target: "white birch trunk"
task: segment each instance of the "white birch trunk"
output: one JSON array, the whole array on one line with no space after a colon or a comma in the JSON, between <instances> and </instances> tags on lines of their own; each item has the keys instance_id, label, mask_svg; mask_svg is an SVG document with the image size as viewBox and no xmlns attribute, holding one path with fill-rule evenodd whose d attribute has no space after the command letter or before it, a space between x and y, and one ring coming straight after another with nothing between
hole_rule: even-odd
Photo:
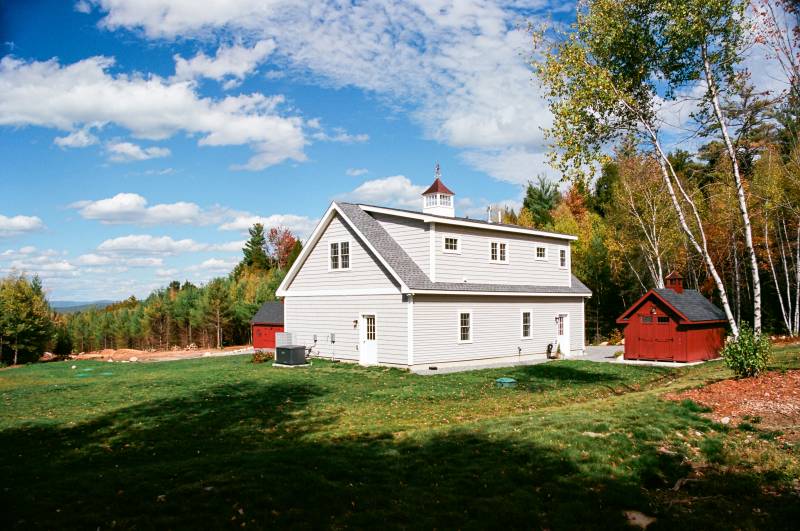
<instances>
[{"instance_id":1,"label":"white birch trunk","mask_svg":"<svg viewBox=\"0 0 800 531\"><path fill-rule=\"evenodd\" d=\"M761 290L757 259L753 242L751 224L738 162L735 149L729 135L726 122L721 109L717 87L713 76L705 47L702 50L705 74L708 88L711 94L712 105L732 164L735 183L737 193L738 205L744 228L745 242L751 269L753 298L753 329L756 335L761 334Z\"/></svg>"}]
</instances>

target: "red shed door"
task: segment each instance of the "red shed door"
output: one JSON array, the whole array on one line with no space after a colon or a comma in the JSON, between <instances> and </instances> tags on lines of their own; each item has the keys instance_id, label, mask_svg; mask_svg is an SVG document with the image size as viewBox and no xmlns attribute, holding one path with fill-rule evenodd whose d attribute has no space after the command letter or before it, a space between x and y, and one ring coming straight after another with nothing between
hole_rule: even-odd
<instances>
[{"instance_id":1,"label":"red shed door","mask_svg":"<svg viewBox=\"0 0 800 531\"><path fill-rule=\"evenodd\" d=\"M284 331L282 326L258 324L253 326L253 344L254 348L269 349L274 349L276 344L276 333Z\"/></svg>"},{"instance_id":2,"label":"red shed door","mask_svg":"<svg viewBox=\"0 0 800 531\"><path fill-rule=\"evenodd\" d=\"M638 354L640 359L664 360L674 360L674 340L668 316L640 315L639 331L638 338Z\"/></svg>"}]
</instances>

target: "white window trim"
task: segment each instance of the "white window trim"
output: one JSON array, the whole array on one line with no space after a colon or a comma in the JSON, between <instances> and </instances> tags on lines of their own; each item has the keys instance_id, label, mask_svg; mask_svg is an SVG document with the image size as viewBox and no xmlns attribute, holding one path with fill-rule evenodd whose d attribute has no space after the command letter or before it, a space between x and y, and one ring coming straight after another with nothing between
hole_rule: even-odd
<instances>
[{"instance_id":1,"label":"white window trim","mask_svg":"<svg viewBox=\"0 0 800 531\"><path fill-rule=\"evenodd\" d=\"M543 244L536 244L534 250L534 256L535 260L540 261L547 261L549 257L549 249L547 245ZM538 248L543 248L545 252L543 257L538 257Z\"/></svg>"},{"instance_id":2,"label":"white window trim","mask_svg":"<svg viewBox=\"0 0 800 531\"><path fill-rule=\"evenodd\" d=\"M353 244L352 239L344 238L346 239L331 239L327 241L327 263L329 272L344 272L352 270L353 260ZM340 245L338 246L339 252L339 261L338 259L339 266L337 269L333 269L331 263L331 245L335 243ZM341 267L341 243L348 243L348 267L346 268Z\"/></svg>"},{"instance_id":3,"label":"white window trim","mask_svg":"<svg viewBox=\"0 0 800 531\"><path fill-rule=\"evenodd\" d=\"M501 264L505 265L509 263L510 259L510 246L508 240L496 239L492 239L489 243L488 254L488 258L490 263L495 264ZM492 256L492 244L497 242L498 246L498 259L493 261ZM505 244L506 247L505 260L500 260L500 244Z\"/></svg>"},{"instance_id":4,"label":"white window trim","mask_svg":"<svg viewBox=\"0 0 800 531\"><path fill-rule=\"evenodd\" d=\"M474 326L473 311L470 309L463 309L457 311L456 316L456 321L457 325L456 330L456 337L457 343L462 344L466 344L473 343L474 339ZM461 340L461 314L469 314L469 328L470 336L469 340Z\"/></svg>"},{"instance_id":5,"label":"white window trim","mask_svg":"<svg viewBox=\"0 0 800 531\"><path fill-rule=\"evenodd\" d=\"M531 340L533 337L533 310L529 309L522 308L520 311L520 340ZM529 313L529 335L527 336L524 335L523 313Z\"/></svg>"},{"instance_id":6,"label":"white window trim","mask_svg":"<svg viewBox=\"0 0 800 531\"><path fill-rule=\"evenodd\" d=\"M569 250L565 248L561 248L560 250L559 248L559 268L564 270L569 269L570 256ZM564 265L561 265L561 252L565 252L565 256Z\"/></svg>"},{"instance_id":7,"label":"white window trim","mask_svg":"<svg viewBox=\"0 0 800 531\"><path fill-rule=\"evenodd\" d=\"M450 234L442 234L442 252L446 254L461 254L461 237L456 235ZM457 250L451 250L447 249L445 245L445 240L448 238L456 239L457 245L456 244Z\"/></svg>"}]
</instances>

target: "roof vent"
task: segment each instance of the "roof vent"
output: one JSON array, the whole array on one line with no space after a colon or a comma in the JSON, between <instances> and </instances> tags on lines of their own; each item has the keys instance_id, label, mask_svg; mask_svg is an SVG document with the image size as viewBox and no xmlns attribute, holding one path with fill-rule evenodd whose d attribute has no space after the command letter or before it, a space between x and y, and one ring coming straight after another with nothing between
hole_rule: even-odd
<instances>
[{"instance_id":1,"label":"roof vent","mask_svg":"<svg viewBox=\"0 0 800 531\"><path fill-rule=\"evenodd\" d=\"M423 213L450 217L454 217L454 203L453 198L455 194L445 186L440 177L440 167L437 161L435 168L435 179L431 186L422 194L423 198Z\"/></svg>"}]
</instances>

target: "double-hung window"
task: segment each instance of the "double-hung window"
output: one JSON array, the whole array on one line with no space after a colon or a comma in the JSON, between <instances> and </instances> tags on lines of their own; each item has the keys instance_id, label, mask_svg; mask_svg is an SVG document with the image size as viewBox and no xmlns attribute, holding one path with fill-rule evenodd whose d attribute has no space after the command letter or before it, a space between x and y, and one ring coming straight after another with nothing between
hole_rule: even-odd
<instances>
[{"instance_id":1,"label":"double-hung window","mask_svg":"<svg viewBox=\"0 0 800 531\"><path fill-rule=\"evenodd\" d=\"M560 267L562 268L566 268L567 266L567 252L565 249L561 249L559 253Z\"/></svg>"},{"instance_id":2,"label":"double-hung window","mask_svg":"<svg viewBox=\"0 0 800 531\"><path fill-rule=\"evenodd\" d=\"M460 311L458 315L458 321L459 327L458 334L459 342L466 343L472 341L472 315L471 311Z\"/></svg>"},{"instance_id":3,"label":"double-hung window","mask_svg":"<svg viewBox=\"0 0 800 531\"><path fill-rule=\"evenodd\" d=\"M532 324L532 316L530 311L523 311L521 315L521 335L522 339L527 339L531 338Z\"/></svg>"},{"instance_id":4,"label":"double-hung window","mask_svg":"<svg viewBox=\"0 0 800 531\"><path fill-rule=\"evenodd\" d=\"M492 241L490 244L490 262L504 263L508 263L508 244L505 242Z\"/></svg>"},{"instance_id":5,"label":"double-hung window","mask_svg":"<svg viewBox=\"0 0 800 531\"><path fill-rule=\"evenodd\" d=\"M339 242L330 242L330 261L330 270L348 270L350 267L350 252L349 241L343 241Z\"/></svg>"}]
</instances>

